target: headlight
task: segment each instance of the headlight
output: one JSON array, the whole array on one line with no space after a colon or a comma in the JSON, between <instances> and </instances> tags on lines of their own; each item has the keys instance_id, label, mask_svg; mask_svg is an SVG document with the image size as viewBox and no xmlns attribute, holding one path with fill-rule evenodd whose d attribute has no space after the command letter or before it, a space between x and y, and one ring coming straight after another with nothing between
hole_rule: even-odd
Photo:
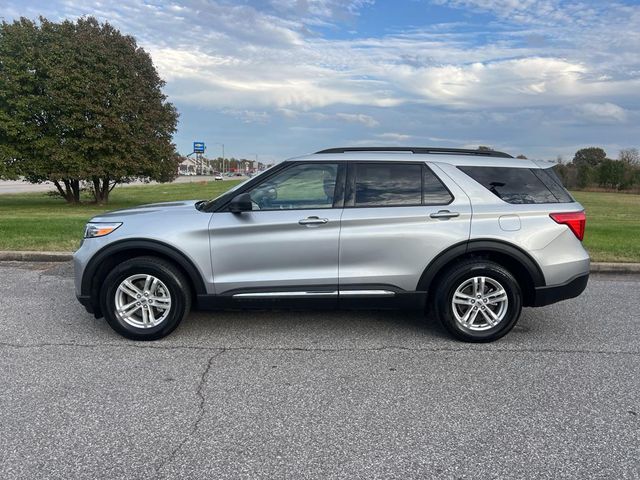
<instances>
[{"instance_id":1,"label":"headlight","mask_svg":"<svg viewBox=\"0 0 640 480\"><path fill-rule=\"evenodd\" d=\"M101 237L109 234L115 230L123 224L121 222L117 223L99 223L88 223L85 228L84 238L92 238Z\"/></svg>"}]
</instances>

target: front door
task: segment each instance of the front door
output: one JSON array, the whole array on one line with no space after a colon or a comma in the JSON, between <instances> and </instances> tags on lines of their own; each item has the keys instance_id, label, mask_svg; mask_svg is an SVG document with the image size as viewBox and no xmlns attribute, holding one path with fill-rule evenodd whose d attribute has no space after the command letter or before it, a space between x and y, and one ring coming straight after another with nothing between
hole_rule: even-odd
<instances>
[{"instance_id":1,"label":"front door","mask_svg":"<svg viewBox=\"0 0 640 480\"><path fill-rule=\"evenodd\" d=\"M316 297L337 297L340 218L342 207L341 188L335 188L340 181L344 182L343 166L337 163L299 162L286 167L245 191L251 195L253 210L241 213L215 212L210 223L210 243L215 291L219 295L232 295L239 298Z\"/></svg>"}]
</instances>

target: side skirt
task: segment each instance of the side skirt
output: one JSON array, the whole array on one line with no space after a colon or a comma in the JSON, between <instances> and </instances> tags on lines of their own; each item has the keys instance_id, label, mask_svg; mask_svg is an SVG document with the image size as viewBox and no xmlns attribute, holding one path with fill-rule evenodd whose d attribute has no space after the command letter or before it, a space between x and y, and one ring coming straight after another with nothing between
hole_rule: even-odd
<instances>
[{"instance_id":1,"label":"side skirt","mask_svg":"<svg viewBox=\"0 0 640 480\"><path fill-rule=\"evenodd\" d=\"M239 290L227 292L221 295L202 294L197 296L197 309L204 310L235 309L388 309L425 310L427 294L423 291L408 292L390 286L370 285L355 287L351 285L342 289L328 288L309 288L292 290L291 287L282 289L274 288L267 290Z\"/></svg>"}]
</instances>

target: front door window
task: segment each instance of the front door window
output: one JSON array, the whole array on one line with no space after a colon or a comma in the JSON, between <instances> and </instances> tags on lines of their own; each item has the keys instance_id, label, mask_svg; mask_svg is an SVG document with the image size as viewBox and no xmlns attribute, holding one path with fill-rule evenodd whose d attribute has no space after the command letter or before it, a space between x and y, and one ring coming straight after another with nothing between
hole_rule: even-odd
<instances>
[{"instance_id":1,"label":"front door window","mask_svg":"<svg viewBox=\"0 0 640 480\"><path fill-rule=\"evenodd\" d=\"M293 166L274 176L269 178L249 191L253 205L253 210L280 210L333 208L338 165L334 164L325 164L307 163Z\"/></svg>"}]
</instances>

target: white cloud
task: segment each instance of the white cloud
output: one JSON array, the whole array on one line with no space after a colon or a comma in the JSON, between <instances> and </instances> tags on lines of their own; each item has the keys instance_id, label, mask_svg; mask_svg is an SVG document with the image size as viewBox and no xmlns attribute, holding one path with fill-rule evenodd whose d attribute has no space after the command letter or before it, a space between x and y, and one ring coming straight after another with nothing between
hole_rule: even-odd
<instances>
[{"instance_id":1,"label":"white cloud","mask_svg":"<svg viewBox=\"0 0 640 480\"><path fill-rule=\"evenodd\" d=\"M627 112L621 107L612 103L607 102L605 103L587 103L578 106L578 110L584 115L585 120L595 122L593 123L602 122L624 122L627 117Z\"/></svg>"},{"instance_id":2,"label":"white cloud","mask_svg":"<svg viewBox=\"0 0 640 480\"><path fill-rule=\"evenodd\" d=\"M367 127L372 128L378 126L379 122L371 116L363 114L336 113L336 117L338 118L351 123L359 123Z\"/></svg>"},{"instance_id":3,"label":"white cloud","mask_svg":"<svg viewBox=\"0 0 640 480\"><path fill-rule=\"evenodd\" d=\"M410 135L398 133L388 132L387 133L383 133L376 136L383 140L387 140L399 142L403 142L413 137Z\"/></svg>"},{"instance_id":4,"label":"white cloud","mask_svg":"<svg viewBox=\"0 0 640 480\"><path fill-rule=\"evenodd\" d=\"M289 16L293 15L304 20L309 23L313 24L322 23L325 21L331 21L335 19L342 20L348 19L351 16L357 16L362 8L373 5L374 0L269 0L269 4L275 8L280 14Z\"/></svg>"},{"instance_id":5,"label":"white cloud","mask_svg":"<svg viewBox=\"0 0 640 480\"><path fill-rule=\"evenodd\" d=\"M572 23L580 23L591 18L599 13L600 9L596 9L584 2L564 2L560 0L434 0L435 3L461 8L489 11L502 18L512 22L532 24L554 25ZM601 3L615 3L606 1Z\"/></svg>"},{"instance_id":6,"label":"white cloud","mask_svg":"<svg viewBox=\"0 0 640 480\"><path fill-rule=\"evenodd\" d=\"M78 16L89 13L112 22L127 32L138 36L166 80L171 99L185 104L243 110L270 109L310 110L334 105L390 107L414 103L461 108L514 107L619 102L625 97L635 97L640 79L640 6L626 6L617 2L590 3L553 0L430 0L447 6L491 12L515 28L484 29L488 40L457 29L458 24L442 25L400 33L343 40L328 40L309 31L315 24L338 21L344 15L357 16L362 9L371 7L371 0L273 0L251 4L228 3L221 0L185 0L178 5L146 4L131 0L110 4L97 0L64 0L62 15ZM547 40L536 46L526 40L533 36ZM370 120L359 120L365 126L374 126Z\"/></svg>"},{"instance_id":7,"label":"white cloud","mask_svg":"<svg viewBox=\"0 0 640 480\"><path fill-rule=\"evenodd\" d=\"M414 69L405 67L397 72L397 81L405 85L406 89L412 91L428 103L443 105L484 107L489 106L525 106L557 103L559 96L568 99L586 94L593 88L593 83L585 80L586 68L582 65L555 58L533 58L499 61L458 66L452 65Z\"/></svg>"},{"instance_id":8,"label":"white cloud","mask_svg":"<svg viewBox=\"0 0 640 480\"><path fill-rule=\"evenodd\" d=\"M269 122L270 116L267 112L263 111L246 110L228 109L223 109L222 112L223 114L231 116L240 120L244 123L255 123L264 124Z\"/></svg>"},{"instance_id":9,"label":"white cloud","mask_svg":"<svg viewBox=\"0 0 640 480\"><path fill-rule=\"evenodd\" d=\"M459 9L458 22L379 31L371 35L358 34L358 16L367 8L376 8L372 0L243 0L184 0L168 4L130 0L109 3L102 0L53 0L44 4L35 0L8 0L2 10L11 18L23 14L34 18L39 12L53 19L92 14L133 35L151 55L167 85L168 97L182 109L225 113L248 124L281 124L297 131L316 131L334 123L343 126L335 132L362 130L364 137L385 142L424 141L451 144L467 144L478 138L495 146L509 144L525 123L549 145L565 140L549 138L573 126L614 124L620 135L637 124L640 114L640 6L637 2L568 0L422 0L424 4L435 3ZM495 20L487 24L477 21L474 12L488 13ZM579 134L572 134L571 149Z\"/></svg>"}]
</instances>

